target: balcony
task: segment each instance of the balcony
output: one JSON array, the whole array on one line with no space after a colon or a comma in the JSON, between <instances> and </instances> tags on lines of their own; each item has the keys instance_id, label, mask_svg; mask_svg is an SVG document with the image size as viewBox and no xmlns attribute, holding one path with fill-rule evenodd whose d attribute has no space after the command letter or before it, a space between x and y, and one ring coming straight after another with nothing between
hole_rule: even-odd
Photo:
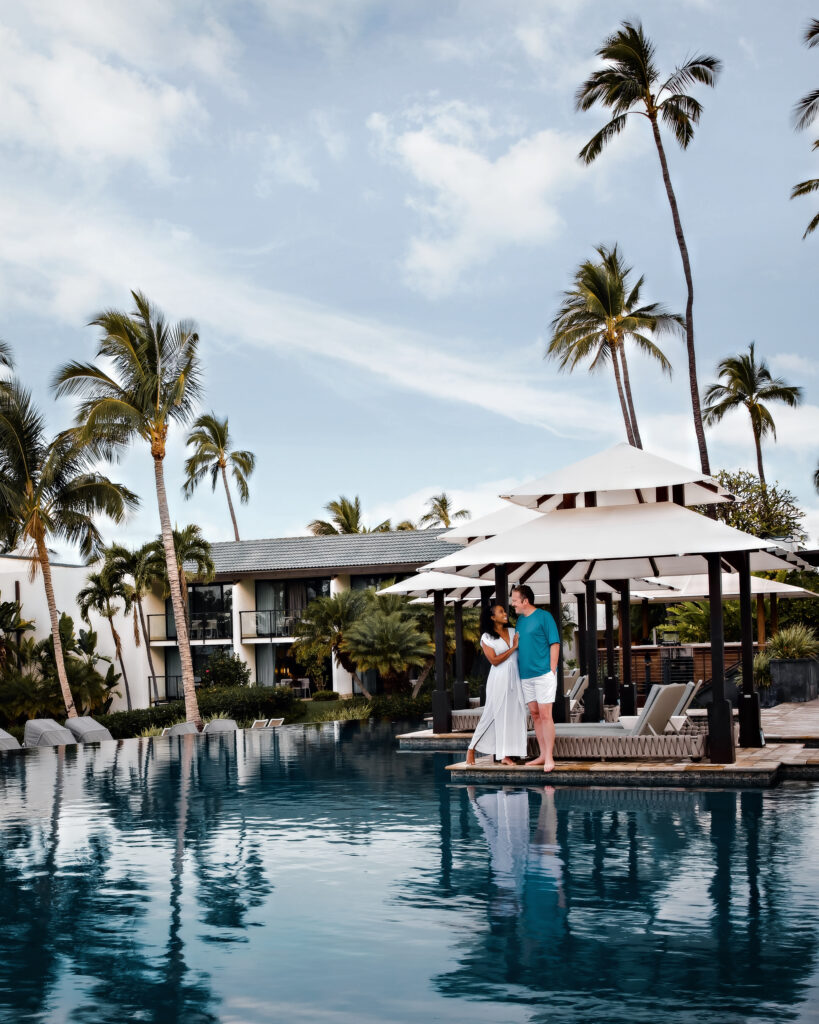
<instances>
[{"instance_id":1,"label":"balcony","mask_svg":"<svg viewBox=\"0 0 819 1024\"><path fill-rule=\"evenodd\" d=\"M230 642L232 638L232 612L190 613L189 638L191 642ZM175 623L164 614L149 614L148 619L148 633L150 643L176 642L177 638Z\"/></svg>"},{"instance_id":2,"label":"balcony","mask_svg":"<svg viewBox=\"0 0 819 1024\"><path fill-rule=\"evenodd\" d=\"M301 612L275 609L271 610L240 611L240 624L241 640L248 640L282 638L288 638L294 636L296 624L301 616Z\"/></svg>"}]
</instances>

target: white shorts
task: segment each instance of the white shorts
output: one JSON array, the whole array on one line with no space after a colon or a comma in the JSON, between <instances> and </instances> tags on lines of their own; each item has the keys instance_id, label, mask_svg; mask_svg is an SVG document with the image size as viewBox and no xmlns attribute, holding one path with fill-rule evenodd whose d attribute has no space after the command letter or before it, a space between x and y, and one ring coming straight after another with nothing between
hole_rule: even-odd
<instances>
[{"instance_id":1,"label":"white shorts","mask_svg":"<svg viewBox=\"0 0 819 1024\"><path fill-rule=\"evenodd\" d=\"M524 699L527 704L534 701L540 704L553 704L555 699L557 684L556 673L550 672L542 675L521 680Z\"/></svg>"}]
</instances>

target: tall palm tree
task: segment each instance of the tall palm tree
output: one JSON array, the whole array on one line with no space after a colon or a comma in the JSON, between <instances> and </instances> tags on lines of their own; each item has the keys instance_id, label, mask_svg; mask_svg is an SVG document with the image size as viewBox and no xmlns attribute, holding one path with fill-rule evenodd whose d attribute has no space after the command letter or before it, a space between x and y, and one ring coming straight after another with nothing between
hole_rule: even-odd
<instances>
[{"instance_id":1,"label":"tall palm tree","mask_svg":"<svg viewBox=\"0 0 819 1024\"><path fill-rule=\"evenodd\" d=\"M454 510L452 500L446 492L441 493L430 497L427 502L428 510L419 520L419 525L424 528L430 528L441 527L450 528L453 521L470 519L470 512L465 509Z\"/></svg>"},{"instance_id":2,"label":"tall palm tree","mask_svg":"<svg viewBox=\"0 0 819 1024\"><path fill-rule=\"evenodd\" d=\"M51 571L49 543L58 540L78 545L83 557L90 558L101 549L101 538L95 520L102 513L118 524L123 521L127 512L137 507L138 499L130 490L94 470L97 450L84 444L76 431L66 431L49 440L45 432L44 419L33 404L30 393L15 379L0 390L0 530L6 536L14 536L30 559L32 575L41 570L48 607L57 675L68 717L77 717L77 712L67 674Z\"/></svg>"},{"instance_id":3,"label":"tall palm tree","mask_svg":"<svg viewBox=\"0 0 819 1024\"><path fill-rule=\"evenodd\" d=\"M686 149L692 140L703 109L701 103L686 91L695 84L714 86L722 65L716 57L705 55L694 56L678 67L662 83L654 58L656 49L639 22L624 21L616 32L606 38L596 53L606 64L595 72L577 89L576 108L587 111L598 102L611 110L615 116L581 149L580 158L588 165L596 159L611 140L624 129L630 114L638 114L647 118L651 126L682 261L687 290L685 321L690 387L694 424L703 474L711 474L702 418L696 366L693 315L693 281L688 250L682 227L676 196L672 185L660 129L660 122L670 129L681 148Z\"/></svg>"},{"instance_id":4,"label":"tall palm tree","mask_svg":"<svg viewBox=\"0 0 819 1024\"><path fill-rule=\"evenodd\" d=\"M131 445L137 437L149 446L154 465L154 473L164 555L176 622L187 720L201 726L182 592L176 567L171 521L164 478L164 461L170 423L189 423L202 392L198 334L189 320L170 324L142 293L133 291L134 310L130 314L111 309L101 312L91 323L103 331L97 349L97 363L70 362L58 371L53 384L58 395L72 394L81 398L77 418L82 437L97 444L100 451L111 456Z\"/></svg>"},{"instance_id":5,"label":"tall palm tree","mask_svg":"<svg viewBox=\"0 0 819 1024\"><path fill-rule=\"evenodd\" d=\"M193 451L185 463L186 479L182 490L186 498L190 498L199 484L209 475L214 492L220 476L224 486L236 541L240 540L236 517L230 491L227 472L229 467L236 484L241 502L246 504L249 499L248 477L254 472L256 459L252 452L243 450L231 450L228 419L221 420L213 412L199 416L195 421L186 443Z\"/></svg>"},{"instance_id":6,"label":"tall palm tree","mask_svg":"<svg viewBox=\"0 0 819 1024\"><path fill-rule=\"evenodd\" d=\"M307 527L313 535L318 536L387 532L391 530L391 520L386 520L372 528L366 527L364 523L361 503L358 495L352 500L344 496L340 496L338 500L332 500L325 505L325 510L329 515L329 520L316 519L310 522Z\"/></svg>"},{"instance_id":7,"label":"tall palm tree","mask_svg":"<svg viewBox=\"0 0 819 1024\"><path fill-rule=\"evenodd\" d=\"M106 571L107 567L104 562L102 569L88 573L86 585L77 594L78 607L83 620L90 626L90 612L94 611L108 621L114 643L116 657L119 662L126 695L127 710L133 710L129 684L123 658L121 637L113 621L119 610L119 606L114 603L120 599L123 603L123 613L126 617L130 613L133 601L133 591L130 585L123 579Z\"/></svg>"},{"instance_id":8,"label":"tall palm tree","mask_svg":"<svg viewBox=\"0 0 819 1024\"><path fill-rule=\"evenodd\" d=\"M655 342L646 336L682 329L683 319L658 303L641 305L644 276L632 286L629 280L632 269L624 264L617 244L611 249L601 245L595 248L600 261L585 260L576 271L573 287L563 293L563 301L551 324L552 334L545 355L558 359L560 369L573 370L581 361L590 360L589 369L593 372L611 363L628 440L633 446L642 447L630 383L625 347L626 340L657 361L665 373L671 374L671 364Z\"/></svg>"},{"instance_id":9,"label":"tall palm tree","mask_svg":"<svg viewBox=\"0 0 819 1024\"><path fill-rule=\"evenodd\" d=\"M769 434L776 438L775 424L771 413L764 403L775 401L794 407L801 401L802 391L801 387L788 385L780 378L773 378L765 360L757 361L755 354L755 343L751 342L748 352L724 359L718 364L717 371L720 381L709 385L704 394L706 406L704 410L705 422L710 425L717 423L730 411L742 407L747 410L750 418L756 451L759 480L765 486L761 444L763 438Z\"/></svg>"},{"instance_id":10,"label":"tall palm tree","mask_svg":"<svg viewBox=\"0 0 819 1024\"><path fill-rule=\"evenodd\" d=\"M143 606L143 597L152 590L154 583L164 580L165 572L165 563L161 544L149 542L136 549L131 549L119 544L111 545L105 552L106 572L113 578L129 583L133 594L133 619L135 646L140 647L140 629L145 645L150 677L155 700L159 699L157 680Z\"/></svg>"},{"instance_id":11,"label":"tall palm tree","mask_svg":"<svg viewBox=\"0 0 819 1024\"><path fill-rule=\"evenodd\" d=\"M815 120L819 112L819 89L812 91L801 98L795 106L793 115L795 128L800 131L808 128ZM804 43L811 49L819 44L819 19L811 19L806 28L803 37ZM793 187L790 198L809 194L819 190L819 179L810 179L800 183ZM803 235L804 240L819 224L819 212L810 221ZM819 139L813 143L813 150L819 149Z\"/></svg>"}]
</instances>

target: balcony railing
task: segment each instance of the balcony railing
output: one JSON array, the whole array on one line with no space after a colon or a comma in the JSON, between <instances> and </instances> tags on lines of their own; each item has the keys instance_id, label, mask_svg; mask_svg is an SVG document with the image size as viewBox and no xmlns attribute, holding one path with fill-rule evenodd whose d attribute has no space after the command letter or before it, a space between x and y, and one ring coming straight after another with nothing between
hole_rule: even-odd
<instances>
[{"instance_id":1,"label":"balcony railing","mask_svg":"<svg viewBox=\"0 0 819 1024\"><path fill-rule=\"evenodd\" d=\"M275 609L271 610L240 611L240 627L242 640L280 638L290 637L294 635L296 624L301 616L301 612Z\"/></svg>"},{"instance_id":2,"label":"balcony railing","mask_svg":"<svg viewBox=\"0 0 819 1024\"><path fill-rule=\"evenodd\" d=\"M232 612L190 613L189 638L192 642L227 640L232 640ZM174 621L163 614L149 614L148 619L148 629L150 641L174 641L178 638Z\"/></svg>"}]
</instances>

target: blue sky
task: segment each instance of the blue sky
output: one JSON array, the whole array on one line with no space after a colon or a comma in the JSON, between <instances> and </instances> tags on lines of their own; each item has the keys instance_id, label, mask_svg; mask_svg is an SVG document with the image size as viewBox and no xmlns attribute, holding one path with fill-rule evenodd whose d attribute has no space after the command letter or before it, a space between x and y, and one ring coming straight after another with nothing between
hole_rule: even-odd
<instances>
[{"instance_id":1,"label":"blue sky","mask_svg":"<svg viewBox=\"0 0 819 1024\"><path fill-rule=\"evenodd\" d=\"M766 472L798 494L814 540L819 530L819 500L812 487L819 431L814 295L819 237L800 238L816 202L787 200L791 185L818 172L810 134L790 129L790 108L819 78L819 54L800 45L810 3L655 1L639 10L602 0L379 2L375 0L248 0L242 3L33 0L0 4L0 331L56 429L71 420L71 404L54 402L47 387L53 368L66 359L92 357L96 332L85 325L100 307L128 305L129 288L141 288L173 318L192 317L201 325L208 407L229 416L235 443L259 456L250 505L239 510L243 537L295 534L337 494L360 494L368 519L418 517L427 496L444 488L477 513L491 509L500 490L624 439L613 383L607 374L562 376L542 358L550 319L577 263L598 243L620 243L627 261L646 276L646 297L682 311L686 294L668 208L647 126L638 118L591 170L577 163L576 153L603 121L602 112L574 113L573 92L592 67L595 46L623 17L642 17L665 69L701 49L721 57L726 67L715 90L703 90L704 118L689 152L667 147L695 269L695 319L701 384L711 381L717 361L754 341L774 370L806 390L802 409L778 411L779 443L766 445ZM670 382L636 356L631 359L635 400L646 447L696 465L683 345L669 339L663 344L677 372ZM182 438L177 432L166 465L174 519L199 522L213 540L231 537L222 494L181 500ZM116 471L143 495L143 508L124 531L134 542L154 535L157 523L150 456L140 446ZM708 435L713 468L755 468L749 425L739 414Z\"/></svg>"}]
</instances>

